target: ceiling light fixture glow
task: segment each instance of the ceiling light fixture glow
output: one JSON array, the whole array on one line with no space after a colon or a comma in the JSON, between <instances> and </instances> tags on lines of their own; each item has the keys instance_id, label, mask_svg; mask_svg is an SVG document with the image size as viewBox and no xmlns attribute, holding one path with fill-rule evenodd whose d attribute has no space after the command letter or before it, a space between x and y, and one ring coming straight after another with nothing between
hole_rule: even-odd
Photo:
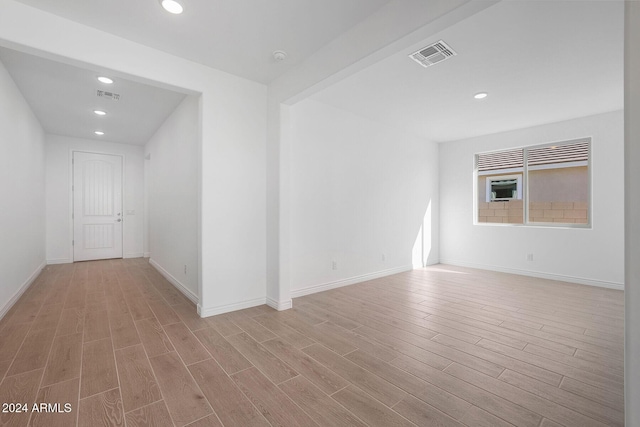
<instances>
[{"instance_id":1,"label":"ceiling light fixture glow","mask_svg":"<svg viewBox=\"0 0 640 427\"><path fill-rule=\"evenodd\" d=\"M101 76L97 78L101 83L108 84L112 84L113 82L114 81L110 78L103 76Z\"/></svg>"},{"instance_id":2,"label":"ceiling light fixture glow","mask_svg":"<svg viewBox=\"0 0 640 427\"><path fill-rule=\"evenodd\" d=\"M99 116L102 116L106 115L106 112L101 110L94 110L94 113Z\"/></svg>"},{"instance_id":3,"label":"ceiling light fixture glow","mask_svg":"<svg viewBox=\"0 0 640 427\"><path fill-rule=\"evenodd\" d=\"M484 92L480 92L474 95L475 100L476 99L483 99L487 97L488 95L488 93Z\"/></svg>"},{"instance_id":4,"label":"ceiling light fixture glow","mask_svg":"<svg viewBox=\"0 0 640 427\"><path fill-rule=\"evenodd\" d=\"M105 134L104 133L103 131L95 131L94 133L97 135L101 136Z\"/></svg>"},{"instance_id":5,"label":"ceiling light fixture glow","mask_svg":"<svg viewBox=\"0 0 640 427\"><path fill-rule=\"evenodd\" d=\"M184 9L182 5L176 1L174 0L161 0L161 4L164 9L170 13L175 14L180 14L182 13Z\"/></svg>"}]
</instances>

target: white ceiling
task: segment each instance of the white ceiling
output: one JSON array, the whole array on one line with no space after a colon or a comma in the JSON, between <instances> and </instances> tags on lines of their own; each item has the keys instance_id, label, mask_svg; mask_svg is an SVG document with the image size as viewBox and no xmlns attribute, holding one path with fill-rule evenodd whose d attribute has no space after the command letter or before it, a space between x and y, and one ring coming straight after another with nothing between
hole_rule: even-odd
<instances>
[{"instance_id":1,"label":"white ceiling","mask_svg":"<svg viewBox=\"0 0 640 427\"><path fill-rule=\"evenodd\" d=\"M158 0L17 0L21 2L60 16L187 59L246 78L264 83L270 82L302 61L323 46L380 9L391 0L275 0L263 1L209 0L184 0L185 12L180 15L171 15L162 9ZM276 50L284 50L288 55L285 61L276 63L271 54Z\"/></svg>"},{"instance_id":2,"label":"white ceiling","mask_svg":"<svg viewBox=\"0 0 640 427\"><path fill-rule=\"evenodd\" d=\"M185 94L115 77L112 85L100 84L96 78L102 73L65 64L0 47L0 58L46 132L61 135L129 144L144 145L158 128L184 98ZM99 89L120 94L120 100L114 101L96 96ZM106 111L108 115L100 117L94 114L94 110ZM102 136L94 135L96 130L101 130L106 134Z\"/></svg>"},{"instance_id":3,"label":"white ceiling","mask_svg":"<svg viewBox=\"0 0 640 427\"><path fill-rule=\"evenodd\" d=\"M408 131L436 142L443 142L526 127L611 111L623 108L623 1L503 1L450 27L421 44L412 46L314 95L314 99ZM425 69L410 59L407 55L442 38L459 55ZM489 92L489 96L483 100L474 100L472 95L481 91Z\"/></svg>"},{"instance_id":4,"label":"white ceiling","mask_svg":"<svg viewBox=\"0 0 640 427\"><path fill-rule=\"evenodd\" d=\"M409 45L401 39L394 43L405 48L314 95L314 99L424 137L432 141L443 142L564 120L623 108L623 1L528 1L504 0L443 30L418 44ZM120 0L17 0L64 17L218 69L259 81L268 82L289 71L346 31L382 9L389 0L283 0L257 1L185 0L186 13L177 17L164 12L157 0L136 1ZM181 100L183 95L120 79L112 89L123 96L110 116L100 119L86 112L95 108L96 73L2 49L0 56L48 132L74 136L92 137L96 123L112 124L104 138L112 141L143 144ZM459 55L429 68L422 68L407 57L411 52L440 39L449 44ZM290 54L286 61L277 64L271 57L271 51L281 48ZM490 95L482 101L473 100L472 94L487 91Z\"/></svg>"}]
</instances>

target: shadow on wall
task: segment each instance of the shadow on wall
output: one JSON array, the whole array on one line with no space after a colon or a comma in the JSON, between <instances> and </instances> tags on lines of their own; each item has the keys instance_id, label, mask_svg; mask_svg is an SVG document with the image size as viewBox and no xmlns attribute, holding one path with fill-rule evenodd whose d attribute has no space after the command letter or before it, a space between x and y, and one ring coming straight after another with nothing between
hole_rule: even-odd
<instances>
[{"instance_id":1,"label":"shadow on wall","mask_svg":"<svg viewBox=\"0 0 640 427\"><path fill-rule=\"evenodd\" d=\"M431 199L429 199L428 205L419 228L412 250L412 264L414 269L425 267L432 249L432 206Z\"/></svg>"}]
</instances>

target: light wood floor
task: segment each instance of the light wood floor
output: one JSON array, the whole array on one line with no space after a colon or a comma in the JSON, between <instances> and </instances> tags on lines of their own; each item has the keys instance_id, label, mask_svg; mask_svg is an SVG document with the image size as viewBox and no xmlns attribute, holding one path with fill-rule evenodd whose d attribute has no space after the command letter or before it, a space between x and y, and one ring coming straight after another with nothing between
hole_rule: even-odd
<instances>
[{"instance_id":1,"label":"light wood floor","mask_svg":"<svg viewBox=\"0 0 640 427\"><path fill-rule=\"evenodd\" d=\"M280 313L263 306L205 319L197 317L194 306L142 259L49 265L0 323L0 403L28 403L29 413L0 413L0 425L75 426L125 425L130 426L366 426L588 426L623 426L623 292L441 265L295 299L294 309ZM71 403L69 413L31 412L34 403Z\"/></svg>"}]
</instances>

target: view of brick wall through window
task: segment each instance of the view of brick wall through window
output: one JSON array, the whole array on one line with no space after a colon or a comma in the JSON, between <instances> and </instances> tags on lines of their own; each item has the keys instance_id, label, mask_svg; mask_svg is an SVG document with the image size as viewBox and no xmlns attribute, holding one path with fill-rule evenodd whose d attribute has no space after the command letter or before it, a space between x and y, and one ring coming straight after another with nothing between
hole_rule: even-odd
<instances>
[{"instance_id":1,"label":"view of brick wall through window","mask_svg":"<svg viewBox=\"0 0 640 427\"><path fill-rule=\"evenodd\" d=\"M585 139L550 145L537 146L480 154L476 155L477 187L477 223L499 223L524 224L524 199L528 199L528 224L536 223L573 224L589 224L589 139ZM522 164L526 159L527 164L526 173Z\"/></svg>"},{"instance_id":2,"label":"view of brick wall through window","mask_svg":"<svg viewBox=\"0 0 640 427\"><path fill-rule=\"evenodd\" d=\"M587 224L587 202L530 202L530 222L542 222ZM523 224L523 204L522 200L513 200L515 201L495 202L480 202L478 205L478 222L483 223L502 223Z\"/></svg>"},{"instance_id":3,"label":"view of brick wall through window","mask_svg":"<svg viewBox=\"0 0 640 427\"><path fill-rule=\"evenodd\" d=\"M538 170L529 172L529 222L561 223L570 224L576 223L581 224L588 224L588 169L586 165L576 167L562 167L551 169Z\"/></svg>"},{"instance_id":4,"label":"view of brick wall through window","mask_svg":"<svg viewBox=\"0 0 640 427\"><path fill-rule=\"evenodd\" d=\"M523 224L523 200L513 200L515 201L499 202L482 202L478 203L478 222L483 223L502 223Z\"/></svg>"}]
</instances>

